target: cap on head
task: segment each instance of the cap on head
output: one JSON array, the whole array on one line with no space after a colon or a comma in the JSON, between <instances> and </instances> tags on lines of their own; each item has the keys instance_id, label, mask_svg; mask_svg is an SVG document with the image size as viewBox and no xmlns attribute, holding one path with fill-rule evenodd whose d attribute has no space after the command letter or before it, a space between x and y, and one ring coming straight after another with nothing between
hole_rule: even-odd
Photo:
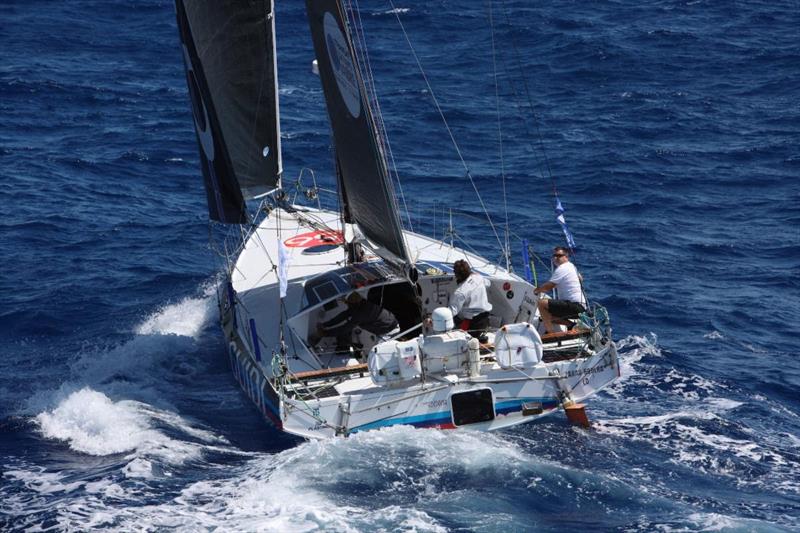
<instances>
[{"instance_id":1,"label":"cap on head","mask_svg":"<svg viewBox=\"0 0 800 533\"><path fill-rule=\"evenodd\" d=\"M461 259L456 261L453 266L453 270L457 281L460 282L464 280L469 277L471 273L471 269L469 265L465 260Z\"/></svg>"}]
</instances>

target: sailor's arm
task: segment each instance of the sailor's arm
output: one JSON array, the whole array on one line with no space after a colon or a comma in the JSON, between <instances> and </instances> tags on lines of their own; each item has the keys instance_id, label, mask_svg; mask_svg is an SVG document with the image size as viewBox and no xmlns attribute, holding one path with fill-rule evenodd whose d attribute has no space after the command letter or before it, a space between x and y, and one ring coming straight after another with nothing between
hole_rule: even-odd
<instances>
[{"instance_id":1,"label":"sailor's arm","mask_svg":"<svg viewBox=\"0 0 800 533\"><path fill-rule=\"evenodd\" d=\"M534 289L534 294L539 294L548 292L556 287L556 284L551 281L547 281Z\"/></svg>"},{"instance_id":2,"label":"sailor's arm","mask_svg":"<svg viewBox=\"0 0 800 533\"><path fill-rule=\"evenodd\" d=\"M454 317L458 315L466 301L466 296L462 290L456 290L453 294L451 298L448 306Z\"/></svg>"},{"instance_id":3,"label":"sailor's arm","mask_svg":"<svg viewBox=\"0 0 800 533\"><path fill-rule=\"evenodd\" d=\"M344 325L340 323L347 323L351 318L351 313L349 309L338 314L329 320L325 322L320 325L320 329L326 332L333 329L337 326Z\"/></svg>"}]
</instances>

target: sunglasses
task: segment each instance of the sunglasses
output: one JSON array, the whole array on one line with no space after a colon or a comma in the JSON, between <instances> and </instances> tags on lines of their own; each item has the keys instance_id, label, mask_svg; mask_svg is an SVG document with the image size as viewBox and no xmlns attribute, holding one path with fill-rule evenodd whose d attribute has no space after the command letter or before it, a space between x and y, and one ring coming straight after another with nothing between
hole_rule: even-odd
<instances>
[{"instance_id":1,"label":"sunglasses","mask_svg":"<svg viewBox=\"0 0 800 533\"><path fill-rule=\"evenodd\" d=\"M560 253L558 254L553 254L552 257L562 257L566 256L566 254Z\"/></svg>"}]
</instances>

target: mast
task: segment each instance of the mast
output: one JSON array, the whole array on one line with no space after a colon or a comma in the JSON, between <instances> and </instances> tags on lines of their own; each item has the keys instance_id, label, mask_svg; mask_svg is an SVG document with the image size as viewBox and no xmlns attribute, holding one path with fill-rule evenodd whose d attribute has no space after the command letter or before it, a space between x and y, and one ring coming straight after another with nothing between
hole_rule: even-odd
<instances>
[{"instance_id":1,"label":"mast","mask_svg":"<svg viewBox=\"0 0 800 533\"><path fill-rule=\"evenodd\" d=\"M337 185L340 201L340 211L343 233L345 240L346 259L348 263L356 263L363 262L364 252L360 242L359 243L353 234L352 238L348 238L347 228L352 226L355 223L351 214L346 190L341 173L341 168L337 157L336 164L336 175Z\"/></svg>"},{"instance_id":2,"label":"mast","mask_svg":"<svg viewBox=\"0 0 800 533\"><path fill-rule=\"evenodd\" d=\"M274 111L274 128L271 129L275 132L274 142L276 159L274 173L275 179L274 188L280 188L283 169L282 164L282 155L280 129L279 90L278 81L277 58L274 0L269 0L269 10L267 14L267 18L269 22L269 35L271 43L272 81L273 81L272 94L271 98Z\"/></svg>"}]
</instances>

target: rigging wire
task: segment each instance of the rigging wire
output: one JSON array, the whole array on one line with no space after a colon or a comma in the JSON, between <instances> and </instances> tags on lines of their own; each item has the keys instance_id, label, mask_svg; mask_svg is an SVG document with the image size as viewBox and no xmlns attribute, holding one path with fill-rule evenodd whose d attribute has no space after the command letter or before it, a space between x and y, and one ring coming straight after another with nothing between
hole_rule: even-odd
<instances>
[{"instance_id":1,"label":"rigging wire","mask_svg":"<svg viewBox=\"0 0 800 533\"><path fill-rule=\"evenodd\" d=\"M537 116L533 105L529 87L520 58L521 56L513 28L508 13L509 9L506 0L500 0L505 9L504 14L511 38L512 47L514 52L515 63L520 75L529 110L534 119L539 150L547 171L547 175L553 182L553 186L555 190L555 183L549 159L544 148L543 138L538 121L536 120Z\"/></svg>"},{"instance_id":2,"label":"rigging wire","mask_svg":"<svg viewBox=\"0 0 800 533\"><path fill-rule=\"evenodd\" d=\"M538 143L538 147L548 176L551 182L552 191L555 203L556 212L560 215L564 213L560 201L555 178L553 174L549 159L545 150L543 138L533 105L529 87L522 67L521 56L517 42L508 13L509 11L506 0L500 0L505 8L504 13L510 36L516 64L524 90L529 110L534 119L534 124L536 131ZM566 228L566 223L562 222L562 229L564 232L567 245L574 255L575 251L574 246L574 242L571 235Z\"/></svg>"},{"instance_id":3,"label":"rigging wire","mask_svg":"<svg viewBox=\"0 0 800 533\"><path fill-rule=\"evenodd\" d=\"M448 133L455 150L464 168L466 174L478 198L480 204L483 210L500 247L502 249L503 245L493 222L464 158L447 120L424 70L420 60L412 44L404 26L400 18L398 9L396 7L393 0L387 0L389 4L412 54L430 95Z\"/></svg>"},{"instance_id":4,"label":"rigging wire","mask_svg":"<svg viewBox=\"0 0 800 533\"><path fill-rule=\"evenodd\" d=\"M505 168L503 146L502 124L500 110L499 86L497 72L497 60L495 40L495 29L493 19L493 0L488 0L488 8L491 39L492 58L497 120L498 140L503 200L506 223L504 254L506 266L506 270L511 271L509 232L509 223Z\"/></svg>"},{"instance_id":5,"label":"rigging wire","mask_svg":"<svg viewBox=\"0 0 800 533\"><path fill-rule=\"evenodd\" d=\"M397 184L401 201L406 215L410 230L413 231L413 226L411 216L408 208L399 174L383 116L378 97L366 41L366 37L363 28L358 0L355 0L356 10L358 17L358 28L360 32L360 37L359 46L363 47L363 55L370 83L371 97L376 111L377 119L377 124L379 128L379 140L385 144L389 158L391 161L391 168L394 172L395 181Z\"/></svg>"},{"instance_id":6,"label":"rigging wire","mask_svg":"<svg viewBox=\"0 0 800 533\"><path fill-rule=\"evenodd\" d=\"M374 109L373 118L378 131L378 141L384 157L388 156L392 166L387 166L391 176L391 170L394 170L394 180L397 184L399 194L410 230L413 231L413 226L393 152L386 128L377 94L365 35L363 28L358 0L347 0L347 11L351 13L353 32L357 41L356 52L360 58L359 64L363 66L362 70L368 97Z\"/></svg>"}]
</instances>

